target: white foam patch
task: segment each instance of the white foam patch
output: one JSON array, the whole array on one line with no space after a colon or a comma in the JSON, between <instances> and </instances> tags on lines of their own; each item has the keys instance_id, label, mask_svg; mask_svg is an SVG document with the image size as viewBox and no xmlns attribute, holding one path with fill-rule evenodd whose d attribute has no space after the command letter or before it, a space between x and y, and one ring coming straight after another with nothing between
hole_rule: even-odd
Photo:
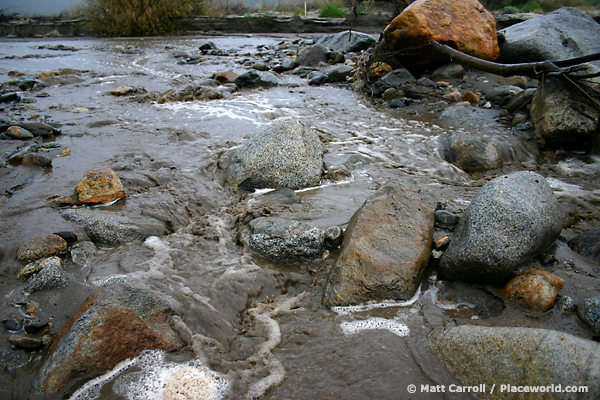
<instances>
[{"instance_id":1,"label":"white foam patch","mask_svg":"<svg viewBox=\"0 0 600 400\"><path fill-rule=\"evenodd\" d=\"M546 180L551 188L554 190L563 191L582 191L583 189L580 185L569 184L558 179L551 177L547 177Z\"/></svg>"},{"instance_id":2,"label":"white foam patch","mask_svg":"<svg viewBox=\"0 0 600 400\"><path fill-rule=\"evenodd\" d=\"M366 304L362 305L348 306L341 306L331 307L331 310L338 314L340 316L345 316L354 313L369 311L375 309L394 307L404 307L412 305L420 298L422 290L422 285L419 285L417 290L411 299L401 302L388 301L377 303Z\"/></svg>"},{"instance_id":3,"label":"white foam patch","mask_svg":"<svg viewBox=\"0 0 600 400\"><path fill-rule=\"evenodd\" d=\"M410 335L410 330L407 325L400 322L396 319L388 319L376 317L373 317L365 320L347 321L342 322L340 326L345 335L351 335L367 330L386 330L400 337L405 337Z\"/></svg>"}]
</instances>

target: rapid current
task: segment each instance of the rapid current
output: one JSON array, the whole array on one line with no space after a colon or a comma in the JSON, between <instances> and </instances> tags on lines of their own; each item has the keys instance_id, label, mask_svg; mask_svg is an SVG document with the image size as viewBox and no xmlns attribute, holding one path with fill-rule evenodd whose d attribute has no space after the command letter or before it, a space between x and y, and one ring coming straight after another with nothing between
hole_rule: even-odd
<instances>
[{"instance_id":1,"label":"rapid current","mask_svg":"<svg viewBox=\"0 0 600 400\"><path fill-rule=\"evenodd\" d=\"M28 300L40 303L38 318L52 320L56 331L94 289L107 277L130 275L167 298L179 315L176 326L188 348L179 354L147 353L84 385L77 383L68 395L78 399L115 399L182 398L173 393L188 390L188 398L351 399L408 399L407 385L460 384L439 362L428 346L428 334L435 328L467 323L513 326L551 327L589 338L590 334L579 322L556 311L536 316L507 301L503 315L485 320L468 304L439 302L436 269L431 269L415 297L407 302L332 309L321 306L323 284L337 254L334 250L321 262L288 266L273 264L242 249L236 238L239 227L252 216L271 215L307 222L323 229L333 225L345 226L353 214L378 187L398 179L409 179L460 213L489 176L467 174L444 160L439 139L456 131L483 133L501 149L505 165L497 174L526 169L536 170L548 177L561 200L590 209L599 196L598 160L573 155L550 168L541 167L542 157L535 144L516 137L499 124L476 128L454 127L440 123L435 115L409 115L374 103L355 91L332 85L313 87L294 74L279 74L280 86L267 89L242 89L229 99L162 103L136 100L137 96L111 97L111 90L124 85L154 93L178 90L224 70L245 71L239 60L268 57L269 48L299 36L168 37L139 39L45 39L0 41L0 81L11 81L10 70L36 76L41 72L70 68L80 70L82 81L46 87L47 97L35 97L35 93L20 93L27 100L15 109L3 105L5 118L37 116L43 120L60 124L62 134L52 139L71 152L53 160L51 169L7 165L1 172L0 271L0 319L19 317L23 282L16 278L22 265L15 259L16 249L29 238L66 229L83 235L77 225L65 220L45 200L52 195L70 195L78 181L90 170L107 166L118 172L127 192L127 200L104 208L140 221L155 220L147 227L153 235L143 242L99 247L95 259L84 266L65 265L73 280L68 287L33 293ZM326 163L351 165L352 179L298 191L300 204L270 204L264 192L240 195L223 184L227 166L234 151L274 120L294 116L317 131L323 142ZM26 367L0 373L0 398L24 399L44 353L35 352ZM178 65L172 51L197 52L199 41L212 40L227 56L207 56L208 62ZM415 393L410 399L473 398L467 393ZM555 250L559 261L576 257L562 241ZM15 147L14 141L1 141L0 149L4 154ZM5 339L0 349L10 348ZM500 288L487 288L500 295Z\"/></svg>"}]
</instances>

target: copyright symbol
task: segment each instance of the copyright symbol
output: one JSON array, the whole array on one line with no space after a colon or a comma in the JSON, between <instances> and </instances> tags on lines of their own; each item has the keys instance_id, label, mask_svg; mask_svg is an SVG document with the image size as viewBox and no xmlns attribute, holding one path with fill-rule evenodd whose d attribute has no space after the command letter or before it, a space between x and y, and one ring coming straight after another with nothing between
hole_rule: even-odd
<instances>
[{"instance_id":1,"label":"copyright symbol","mask_svg":"<svg viewBox=\"0 0 600 400\"><path fill-rule=\"evenodd\" d=\"M416 391L416 385L412 384L410 384L409 386L408 384L407 390L409 393L414 394Z\"/></svg>"}]
</instances>

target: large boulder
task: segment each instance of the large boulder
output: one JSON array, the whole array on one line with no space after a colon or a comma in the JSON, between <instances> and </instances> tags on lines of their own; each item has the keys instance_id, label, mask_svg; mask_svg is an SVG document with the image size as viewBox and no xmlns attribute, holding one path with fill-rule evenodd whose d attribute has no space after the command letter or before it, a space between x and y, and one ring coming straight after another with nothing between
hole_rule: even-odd
<instances>
[{"instance_id":1,"label":"large boulder","mask_svg":"<svg viewBox=\"0 0 600 400\"><path fill-rule=\"evenodd\" d=\"M322 44L316 44L298 53L297 61L300 66L308 66L313 67L317 66L321 63L326 64L328 63L330 50Z\"/></svg>"},{"instance_id":2,"label":"large boulder","mask_svg":"<svg viewBox=\"0 0 600 400\"><path fill-rule=\"evenodd\" d=\"M500 61L507 63L520 63L549 60L554 61L578 57L598 52L598 44L600 40L600 26L585 12L575 8L565 7L544 15L539 16L511 26L500 31L504 35L505 41L500 45L501 52ZM600 67L600 62L593 63Z\"/></svg>"},{"instance_id":3,"label":"large boulder","mask_svg":"<svg viewBox=\"0 0 600 400\"><path fill-rule=\"evenodd\" d=\"M177 334L169 325L174 312L171 306L156 294L134 282L115 279L94 292L83 302L72 317L61 328L32 384L32 392L36 395L53 396L72 381L93 377L110 370L123 360L134 357L144 350L159 349L171 352L183 349L183 344Z\"/></svg>"},{"instance_id":4,"label":"large boulder","mask_svg":"<svg viewBox=\"0 0 600 400\"><path fill-rule=\"evenodd\" d=\"M546 78L543 85L535 92L530 110L530 114L534 124L536 136L541 139L545 139L548 144L572 147L589 150L596 139L600 128L600 111L586 93L582 92L581 85L579 88L561 79L555 78Z\"/></svg>"},{"instance_id":5,"label":"large boulder","mask_svg":"<svg viewBox=\"0 0 600 400\"><path fill-rule=\"evenodd\" d=\"M430 345L443 365L461 381L466 385L477 387L485 385L486 390L482 397L488 399L544 399L553 398L552 392L547 388L553 386L559 391L567 386L587 386L587 392L574 393L562 399L600 399L600 343L556 331L540 329L503 327L488 327L467 325L447 329L437 329L431 333L429 339ZM505 385L510 385L516 389L520 387L542 387L546 390L535 393L525 393L512 391Z\"/></svg>"},{"instance_id":6,"label":"large boulder","mask_svg":"<svg viewBox=\"0 0 600 400\"><path fill-rule=\"evenodd\" d=\"M504 284L513 277L518 269L531 257L546 249L558 238L563 226L563 215L559 204L545 178L533 172L521 171L493 179L484 185L474 197L457 227L454 236L440 262L440 273L451 279L470 282Z\"/></svg>"},{"instance_id":7,"label":"large boulder","mask_svg":"<svg viewBox=\"0 0 600 400\"><path fill-rule=\"evenodd\" d=\"M322 258L325 248L324 232L319 228L298 222L276 217L260 217L251 221L243 230L240 237L241 242L253 252L270 261L285 264L314 261Z\"/></svg>"},{"instance_id":8,"label":"large boulder","mask_svg":"<svg viewBox=\"0 0 600 400\"><path fill-rule=\"evenodd\" d=\"M339 256L331 271L325 286L324 304L328 306L339 306L354 305L374 300L406 300L412 297L420 284L430 255L434 225L434 205L430 198L419 190L409 187L385 186L369 197L358 211L354 214L347 227Z\"/></svg>"},{"instance_id":9,"label":"large boulder","mask_svg":"<svg viewBox=\"0 0 600 400\"><path fill-rule=\"evenodd\" d=\"M274 123L255 136L238 151L234 156L228 172L227 182L233 186L248 190L267 188L287 187L295 190L316 185L320 182L323 170L323 149L319 138L315 131L295 119L289 118Z\"/></svg>"},{"instance_id":10,"label":"large boulder","mask_svg":"<svg viewBox=\"0 0 600 400\"><path fill-rule=\"evenodd\" d=\"M364 33L353 31L344 31L331 35L327 35L317 39L316 43L323 45L332 50L343 53L354 52L359 52L368 48L376 44L376 40L371 36Z\"/></svg>"},{"instance_id":11,"label":"large boulder","mask_svg":"<svg viewBox=\"0 0 600 400\"><path fill-rule=\"evenodd\" d=\"M433 41L445 44L467 54L490 61L496 60L500 54L494 17L476 0L417 0L408 7L387 26L383 34L389 51L406 53L398 57L399 62L410 70L420 70L447 62L449 58L438 55L428 44Z\"/></svg>"}]
</instances>

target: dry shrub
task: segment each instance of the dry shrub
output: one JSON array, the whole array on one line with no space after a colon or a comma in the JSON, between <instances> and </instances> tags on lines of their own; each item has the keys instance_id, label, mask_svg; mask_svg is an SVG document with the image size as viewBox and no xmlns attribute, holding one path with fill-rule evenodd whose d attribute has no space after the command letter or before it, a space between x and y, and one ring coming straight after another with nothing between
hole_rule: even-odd
<instances>
[{"instance_id":1,"label":"dry shrub","mask_svg":"<svg viewBox=\"0 0 600 400\"><path fill-rule=\"evenodd\" d=\"M94 31L109 36L138 36L168 34L177 32L179 26L177 18L201 12L202 4L199 0L88 0L86 9Z\"/></svg>"}]
</instances>

